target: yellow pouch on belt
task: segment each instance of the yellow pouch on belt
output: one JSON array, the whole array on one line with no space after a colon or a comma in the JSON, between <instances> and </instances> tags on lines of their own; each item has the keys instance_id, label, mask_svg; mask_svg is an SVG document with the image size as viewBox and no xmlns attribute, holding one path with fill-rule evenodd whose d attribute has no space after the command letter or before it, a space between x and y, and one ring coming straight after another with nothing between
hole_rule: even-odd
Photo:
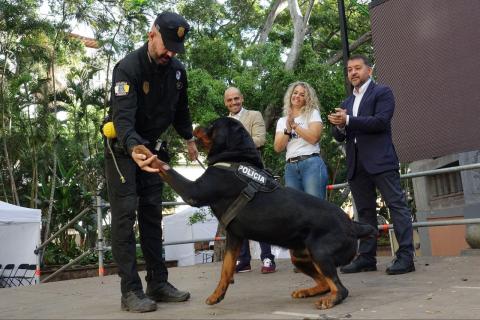
<instances>
[{"instance_id":1,"label":"yellow pouch on belt","mask_svg":"<svg viewBox=\"0 0 480 320\"><path fill-rule=\"evenodd\" d=\"M116 133L114 125L112 121L105 123L102 129L102 131L105 137L109 139L117 138L116 137Z\"/></svg>"}]
</instances>

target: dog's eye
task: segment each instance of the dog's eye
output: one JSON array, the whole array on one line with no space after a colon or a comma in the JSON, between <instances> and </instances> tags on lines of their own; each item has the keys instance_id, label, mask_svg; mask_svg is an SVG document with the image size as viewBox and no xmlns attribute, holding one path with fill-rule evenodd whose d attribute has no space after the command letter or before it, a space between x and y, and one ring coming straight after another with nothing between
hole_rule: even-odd
<instances>
[{"instance_id":1,"label":"dog's eye","mask_svg":"<svg viewBox=\"0 0 480 320\"><path fill-rule=\"evenodd\" d=\"M213 131L214 129L212 125L210 125L207 129L207 134L210 138L213 134Z\"/></svg>"}]
</instances>

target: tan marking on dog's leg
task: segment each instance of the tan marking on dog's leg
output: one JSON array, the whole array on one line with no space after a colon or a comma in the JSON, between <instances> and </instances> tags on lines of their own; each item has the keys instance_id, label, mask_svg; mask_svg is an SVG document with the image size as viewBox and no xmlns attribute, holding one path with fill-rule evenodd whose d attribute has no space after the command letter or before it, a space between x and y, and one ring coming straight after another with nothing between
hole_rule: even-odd
<instances>
[{"instance_id":1,"label":"tan marking on dog's leg","mask_svg":"<svg viewBox=\"0 0 480 320\"><path fill-rule=\"evenodd\" d=\"M311 261L311 257L309 252L307 249L299 250L293 250L291 249L289 250L292 264L294 264L298 262L307 262Z\"/></svg>"},{"instance_id":2,"label":"tan marking on dog's leg","mask_svg":"<svg viewBox=\"0 0 480 320\"><path fill-rule=\"evenodd\" d=\"M226 250L223 261L221 273L221 277L216 289L214 291L206 300L206 304L212 305L220 302L224 297L230 283L233 283L234 272L236 264L236 260L240 251L240 245L235 248Z\"/></svg>"},{"instance_id":3,"label":"tan marking on dog's leg","mask_svg":"<svg viewBox=\"0 0 480 320\"><path fill-rule=\"evenodd\" d=\"M291 296L294 298L305 298L314 296L324 294L330 291L330 287L325 283L326 284L320 284L314 287L308 288L299 289L292 292Z\"/></svg>"},{"instance_id":4,"label":"tan marking on dog's leg","mask_svg":"<svg viewBox=\"0 0 480 320\"><path fill-rule=\"evenodd\" d=\"M319 273L317 268L315 267L310 254L307 249L300 253L301 255L299 258L299 251L296 252L297 256L291 253L292 261L297 268L304 273L312 277L317 284L316 286L309 288L304 288L293 291L290 295L294 298L304 298L318 295L323 294L331 290L322 273Z\"/></svg>"},{"instance_id":5,"label":"tan marking on dog's leg","mask_svg":"<svg viewBox=\"0 0 480 320\"><path fill-rule=\"evenodd\" d=\"M315 304L316 305L318 309L327 309L331 308L336 305L339 301L338 293L338 289L336 285L332 279L324 276L319 266L315 263L313 263L319 274L321 274L325 282L326 282L330 289L330 293L321 297L320 298Z\"/></svg>"},{"instance_id":6,"label":"tan marking on dog's leg","mask_svg":"<svg viewBox=\"0 0 480 320\"><path fill-rule=\"evenodd\" d=\"M305 288L296 290L292 292L291 296L294 298L304 298L324 294L330 291L330 287L327 282L325 276L324 278L322 274L318 274L318 276L313 278L317 284L316 286L309 288Z\"/></svg>"}]
</instances>

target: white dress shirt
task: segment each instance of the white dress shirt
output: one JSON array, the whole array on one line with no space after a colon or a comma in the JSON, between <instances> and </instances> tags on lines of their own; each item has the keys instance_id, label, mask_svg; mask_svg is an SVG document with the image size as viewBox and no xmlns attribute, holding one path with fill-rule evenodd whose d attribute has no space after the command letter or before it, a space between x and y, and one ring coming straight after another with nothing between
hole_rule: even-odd
<instances>
[{"instance_id":1,"label":"white dress shirt","mask_svg":"<svg viewBox=\"0 0 480 320\"><path fill-rule=\"evenodd\" d=\"M358 90L354 89L353 94L355 97L353 105L352 113L355 118L358 114L358 112L359 106L366 90L372 80L369 78ZM346 124L347 126L349 123L349 115L347 115Z\"/></svg>"},{"instance_id":2,"label":"white dress shirt","mask_svg":"<svg viewBox=\"0 0 480 320\"><path fill-rule=\"evenodd\" d=\"M235 114L229 113L229 117L234 118L235 118L235 119L240 121L241 114L244 112L244 108L242 107L239 112Z\"/></svg>"}]
</instances>

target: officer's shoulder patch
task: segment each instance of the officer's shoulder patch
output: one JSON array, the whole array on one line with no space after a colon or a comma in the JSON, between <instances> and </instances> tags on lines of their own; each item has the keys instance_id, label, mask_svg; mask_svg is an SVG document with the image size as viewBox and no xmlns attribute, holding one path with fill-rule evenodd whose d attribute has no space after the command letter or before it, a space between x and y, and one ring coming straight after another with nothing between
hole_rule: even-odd
<instances>
[{"instance_id":1,"label":"officer's shoulder patch","mask_svg":"<svg viewBox=\"0 0 480 320\"><path fill-rule=\"evenodd\" d=\"M120 81L115 83L115 96L124 96L128 94L130 85L125 81Z\"/></svg>"}]
</instances>

